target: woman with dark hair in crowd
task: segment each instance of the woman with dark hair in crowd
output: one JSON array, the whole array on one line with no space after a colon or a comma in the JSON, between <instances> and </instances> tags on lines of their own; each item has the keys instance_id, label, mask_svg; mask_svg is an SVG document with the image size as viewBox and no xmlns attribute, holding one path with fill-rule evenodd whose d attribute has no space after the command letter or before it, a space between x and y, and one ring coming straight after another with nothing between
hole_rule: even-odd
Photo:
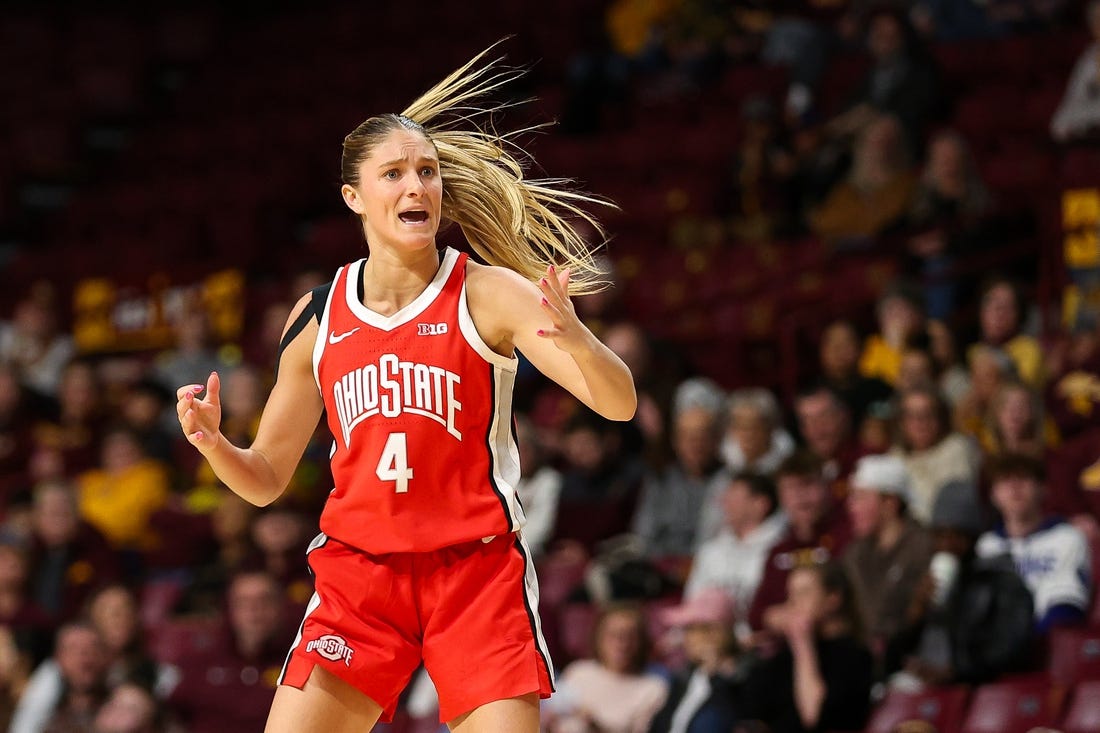
<instances>
[{"instance_id":1,"label":"woman with dark hair in crowd","mask_svg":"<svg viewBox=\"0 0 1100 733\"><path fill-rule=\"evenodd\" d=\"M977 446L968 437L953 431L950 410L944 398L934 387L918 387L903 392L898 399L899 424L895 447L892 452L903 459L911 480L912 499L910 509L914 517L923 522L928 520L936 496L942 486L952 479L956 479L972 482L976 481L980 456Z\"/></svg>"},{"instance_id":2,"label":"woman with dark hair in crowd","mask_svg":"<svg viewBox=\"0 0 1100 733\"><path fill-rule=\"evenodd\" d=\"M873 669L871 655L861 639L863 629L853 588L842 566L834 561L825 564L800 566L792 571L788 579L788 595L785 628L786 646L773 657L762 662L749 673L743 693L743 719L763 722L771 733L802 733L808 731L857 730L862 728L869 710Z\"/></svg>"},{"instance_id":3,"label":"woman with dark hair in crowd","mask_svg":"<svg viewBox=\"0 0 1100 733\"><path fill-rule=\"evenodd\" d=\"M1000 351L1011 361L1020 380L1032 388L1041 389L1045 381L1042 350L1037 340L1023 331L1027 314L1027 302L1018 284L1011 279L1001 276L994 276L987 280L981 288L979 319L980 329L980 342L971 347L971 359L975 348L983 346Z\"/></svg>"},{"instance_id":4,"label":"woman with dark hair in crowd","mask_svg":"<svg viewBox=\"0 0 1100 733\"><path fill-rule=\"evenodd\" d=\"M608 605L598 617L593 632L593 658L576 661L566 667L559 680L559 692L546 706L548 729L551 733L641 733L647 730L653 717L666 701L667 685L663 678L646 672L650 654L650 642L645 617L639 606L623 603Z\"/></svg>"}]
</instances>

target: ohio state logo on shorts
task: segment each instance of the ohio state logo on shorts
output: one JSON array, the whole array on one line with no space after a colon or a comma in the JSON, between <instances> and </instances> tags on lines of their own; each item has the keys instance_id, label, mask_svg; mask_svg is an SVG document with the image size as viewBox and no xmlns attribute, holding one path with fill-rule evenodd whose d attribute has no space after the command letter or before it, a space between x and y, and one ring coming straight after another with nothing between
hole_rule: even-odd
<instances>
[{"instance_id":1,"label":"ohio state logo on shorts","mask_svg":"<svg viewBox=\"0 0 1100 733\"><path fill-rule=\"evenodd\" d=\"M324 658L333 661L344 660L346 666L350 667L350 661L354 652L342 637L335 635L325 635L307 643L306 653L315 651Z\"/></svg>"}]
</instances>

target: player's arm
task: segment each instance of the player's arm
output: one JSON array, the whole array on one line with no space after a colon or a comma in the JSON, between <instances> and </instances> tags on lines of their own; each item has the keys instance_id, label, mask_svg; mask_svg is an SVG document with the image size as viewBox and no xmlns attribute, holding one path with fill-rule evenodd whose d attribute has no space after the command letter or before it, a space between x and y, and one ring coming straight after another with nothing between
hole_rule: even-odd
<instances>
[{"instance_id":1,"label":"player's arm","mask_svg":"<svg viewBox=\"0 0 1100 733\"><path fill-rule=\"evenodd\" d=\"M286 487L318 422L323 406L312 372L312 353L318 326L313 318L295 334L291 332L310 306L312 295L308 294L298 302L288 318L276 382L263 411L255 440L249 448L234 447L220 432L220 379L216 373L211 374L202 400L198 396L204 389L203 385L187 385L178 391L177 413L185 436L205 457L218 477L232 490L250 503L261 506L269 504L279 497Z\"/></svg>"},{"instance_id":2,"label":"player's arm","mask_svg":"<svg viewBox=\"0 0 1100 733\"><path fill-rule=\"evenodd\" d=\"M555 272L551 269L536 285L507 268L472 266L467 279L470 311L479 332L488 345L499 353L509 355L515 347L542 373L566 389L591 409L606 418L614 420L630 420L638 406L635 387L629 370L619 357L603 344L578 318L567 293L568 271Z\"/></svg>"}]
</instances>

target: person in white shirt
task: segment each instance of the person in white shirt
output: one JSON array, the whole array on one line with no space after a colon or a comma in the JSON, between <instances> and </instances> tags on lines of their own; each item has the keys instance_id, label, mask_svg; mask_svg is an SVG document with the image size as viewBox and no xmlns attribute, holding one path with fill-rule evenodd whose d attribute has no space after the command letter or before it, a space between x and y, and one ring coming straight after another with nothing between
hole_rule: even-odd
<instances>
[{"instance_id":1,"label":"person in white shirt","mask_svg":"<svg viewBox=\"0 0 1100 733\"><path fill-rule=\"evenodd\" d=\"M1042 633L1056 626L1071 625L1083 622L1089 608L1091 579L1090 554L1087 540L1080 530L1057 517L1045 515L1042 508L1044 466L1040 460L1021 454L1007 454L995 460L989 470L992 483L992 501L1002 516L1002 523L994 530L984 533L978 540L976 552L979 557L990 557L1010 553L1019 575L1033 595L1036 628Z\"/></svg>"},{"instance_id":2,"label":"person in white shirt","mask_svg":"<svg viewBox=\"0 0 1100 733\"><path fill-rule=\"evenodd\" d=\"M734 601L737 622L743 622L763 573L763 567L769 551L785 533L787 525L786 517L777 510L776 488L771 479L760 474L742 473L731 478L721 497L721 504L725 522L718 534L700 546L684 589L684 596L690 599L708 589L719 588Z\"/></svg>"}]
</instances>

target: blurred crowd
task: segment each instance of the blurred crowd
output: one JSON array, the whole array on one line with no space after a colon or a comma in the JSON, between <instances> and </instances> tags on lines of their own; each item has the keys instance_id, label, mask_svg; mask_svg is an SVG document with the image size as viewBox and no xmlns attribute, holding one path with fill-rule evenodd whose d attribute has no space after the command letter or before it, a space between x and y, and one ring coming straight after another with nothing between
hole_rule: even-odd
<instances>
[{"instance_id":1,"label":"blurred crowd","mask_svg":"<svg viewBox=\"0 0 1100 733\"><path fill-rule=\"evenodd\" d=\"M749 96L720 211L740 242L808 231L839 251L875 247L884 235L897 238L900 279L881 292L872 317L829 322L817 335L797 396L710 380L626 312L614 291L577 300L578 310L635 374L639 413L625 425L603 422L526 366L516 382L527 540L541 568L543 625L559 668L559 692L544 705L545 728L553 733L861 730L874 703L890 690L986 681L1040 667L1051 630L1095 619L1092 555L1100 543L1100 318L1083 311L1064 328L1039 329L1034 273L958 274L954 262L997 245L1004 230L1020 222L982 181L965 135L937 126L949 101L926 44L1039 31L1079 16L1071 3L1054 0L865 2L738 2L617 0L609 5L604 29L571 64L562 128L580 137L615 119L639 88L655 99L693 99L731 65L763 62L787 66L790 83L783 104ZM313 588L303 555L330 487L328 437L320 425L284 498L260 510L223 488L180 434L174 410L177 388L222 375L223 433L238 445L252 440L273 377L279 331L294 299L325 278L309 273L295 280L250 331L258 346L216 344L199 309L177 325L175 347L156 354L90 356L77 353L64 327L69 297L42 283L31 285L0 330L0 721L15 733L242 733L261 730L281 666ZM1088 141L1100 120L1095 43L1075 67L1050 129L1057 141ZM831 57L855 46L866 49L870 62L837 114L825 115L820 78ZM431 681L419 674L404 701L407 715L435 729ZM1100 2L1086 8L1093 33L1100 38Z\"/></svg>"}]
</instances>

